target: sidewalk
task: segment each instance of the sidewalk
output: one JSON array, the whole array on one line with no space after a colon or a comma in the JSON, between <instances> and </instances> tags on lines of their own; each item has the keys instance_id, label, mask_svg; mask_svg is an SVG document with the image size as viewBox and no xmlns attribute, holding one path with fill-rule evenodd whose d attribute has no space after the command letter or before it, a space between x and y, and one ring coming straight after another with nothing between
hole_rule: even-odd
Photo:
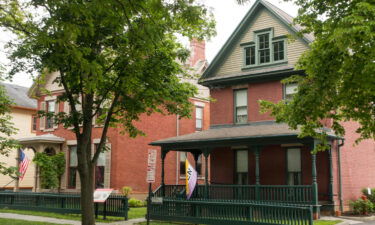
<instances>
[{"instance_id":1,"label":"sidewalk","mask_svg":"<svg viewBox=\"0 0 375 225\"><path fill-rule=\"evenodd\" d=\"M336 225L341 225L356 224L362 224L363 222L355 220L352 220L340 217L323 216L322 216L320 219L323 220L340 220L344 222L338 224Z\"/></svg>"},{"instance_id":2,"label":"sidewalk","mask_svg":"<svg viewBox=\"0 0 375 225\"><path fill-rule=\"evenodd\" d=\"M15 219L31 221L43 222L61 224L77 225L81 225L81 221L70 220L60 219L48 217L25 215L9 213L0 213L0 218ZM120 221L109 223L101 223L97 222L96 224L99 225L131 225L135 223L146 221L144 218L136 218L138 219L133 219L126 221Z\"/></svg>"}]
</instances>

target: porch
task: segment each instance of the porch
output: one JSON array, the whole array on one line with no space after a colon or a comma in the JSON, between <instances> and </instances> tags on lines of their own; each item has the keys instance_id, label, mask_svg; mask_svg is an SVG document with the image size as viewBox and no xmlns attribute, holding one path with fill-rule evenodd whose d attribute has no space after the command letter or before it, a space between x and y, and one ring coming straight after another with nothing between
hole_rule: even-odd
<instances>
[{"instance_id":1,"label":"porch","mask_svg":"<svg viewBox=\"0 0 375 225\"><path fill-rule=\"evenodd\" d=\"M223 127L154 142L150 145L161 146L162 169L161 174L161 185L152 195L163 199L163 205L174 201L187 204L192 201L219 206L229 204L245 204L248 210L260 204L272 211L276 210L273 215L280 213L276 211L284 207L293 207L297 210L300 207L312 207L314 218L319 218L321 203L330 207L334 205L333 187L332 155L330 151L314 154L310 153L318 143L312 138L298 138L298 131L291 130L284 124L270 123L258 123L241 126ZM169 151L182 151L192 153L196 165L200 154L204 156L205 166L210 161L210 167L205 167L205 185L197 185L190 201L185 198L185 185L175 185L165 184L164 179L165 174L164 165L164 160ZM336 137L329 134L329 141L333 141ZM151 204L151 208L162 206ZM294 216L298 212L291 209ZM213 206L203 209L203 211L207 210ZM258 219L268 219L264 216ZM210 178L207 174L210 169Z\"/></svg>"}]
</instances>

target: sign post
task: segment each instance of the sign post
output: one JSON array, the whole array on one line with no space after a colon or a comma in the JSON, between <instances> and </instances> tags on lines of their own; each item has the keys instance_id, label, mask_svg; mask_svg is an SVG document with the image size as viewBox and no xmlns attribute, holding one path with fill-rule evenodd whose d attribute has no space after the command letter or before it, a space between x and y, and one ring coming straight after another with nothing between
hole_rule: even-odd
<instances>
[{"instance_id":1,"label":"sign post","mask_svg":"<svg viewBox=\"0 0 375 225\"><path fill-rule=\"evenodd\" d=\"M149 225L150 221L150 209L152 194L152 183L156 182L155 181L156 160L157 153L158 152L154 149L149 149L148 152L148 157L147 176L146 180L149 184L149 193L147 203L147 225Z\"/></svg>"},{"instance_id":2,"label":"sign post","mask_svg":"<svg viewBox=\"0 0 375 225\"><path fill-rule=\"evenodd\" d=\"M105 220L106 218L106 213L107 215L106 208L106 201L110 195L112 193L113 189L96 189L94 193L94 202L96 205L95 209L96 217L97 219L98 209L98 203L104 203L103 219Z\"/></svg>"}]
</instances>

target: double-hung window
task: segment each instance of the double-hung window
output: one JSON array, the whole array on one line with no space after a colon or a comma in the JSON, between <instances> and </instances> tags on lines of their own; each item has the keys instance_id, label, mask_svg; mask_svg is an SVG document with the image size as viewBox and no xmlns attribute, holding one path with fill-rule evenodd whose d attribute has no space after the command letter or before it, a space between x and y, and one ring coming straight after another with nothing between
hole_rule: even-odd
<instances>
[{"instance_id":1,"label":"double-hung window","mask_svg":"<svg viewBox=\"0 0 375 225\"><path fill-rule=\"evenodd\" d=\"M201 131L203 128L203 108L201 107L196 107L196 131Z\"/></svg>"},{"instance_id":2,"label":"double-hung window","mask_svg":"<svg viewBox=\"0 0 375 225\"><path fill-rule=\"evenodd\" d=\"M55 112L55 102L53 99L52 101L48 101L46 102L47 106L47 112L48 114L46 118L46 129L50 129L54 127L54 120L51 114L54 114Z\"/></svg>"},{"instance_id":3,"label":"double-hung window","mask_svg":"<svg viewBox=\"0 0 375 225\"><path fill-rule=\"evenodd\" d=\"M235 153L235 162L236 168L235 183L238 184L245 185L243 184L248 184L248 150L237 150Z\"/></svg>"},{"instance_id":4,"label":"double-hung window","mask_svg":"<svg viewBox=\"0 0 375 225\"><path fill-rule=\"evenodd\" d=\"M248 119L247 97L247 89L239 89L241 90L236 90L234 91L235 111L235 123L239 124L244 123L246 123Z\"/></svg>"},{"instance_id":5,"label":"double-hung window","mask_svg":"<svg viewBox=\"0 0 375 225\"><path fill-rule=\"evenodd\" d=\"M284 100L287 101L287 102L292 100L293 98L293 94L294 96L297 92L298 87L298 83L288 83L284 85Z\"/></svg>"},{"instance_id":6,"label":"double-hung window","mask_svg":"<svg viewBox=\"0 0 375 225\"><path fill-rule=\"evenodd\" d=\"M269 33L264 33L266 34L262 34L258 35L258 42L259 46L258 48L259 62L260 64L265 63L269 63L270 61L270 44Z\"/></svg>"},{"instance_id":7,"label":"double-hung window","mask_svg":"<svg viewBox=\"0 0 375 225\"><path fill-rule=\"evenodd\" d=\"M288 148L287 151L287 181L288 185L301 185L301 149L299 148Z\"/></svg>"},{"instance_id":8,"label":"double-hung window","mask_svg":"<svg viewBox=\"0 0 375 225\"><path fill-rule=\"evenodd\" d=\"M77 154L77 146L73 145L71 146L69 146L69 162L68 181L68 188L76 188L77 167L78 163Z\"/></svg>"},{"instance_id":9,"label":"double-hung window","mask_svg":"<svg viewBox=\"0 0 375 225\"><path fill-rule=\"evenodd\" d=\"M282 63L286 62L286 35L275 37L274 36L273 28L269 28L261 30L254 31L254 41L239 44L243 47L244 56L243 64L244 68L261 66L276 63Z\"/></svg>"}]
</instances>

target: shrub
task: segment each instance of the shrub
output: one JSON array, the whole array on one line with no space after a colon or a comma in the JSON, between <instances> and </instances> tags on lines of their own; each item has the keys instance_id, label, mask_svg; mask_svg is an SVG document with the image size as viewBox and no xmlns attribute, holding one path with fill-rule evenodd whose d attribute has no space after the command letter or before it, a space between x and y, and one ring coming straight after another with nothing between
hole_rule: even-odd
<instances>
[{"instance_id":1,"label":"shrub","mask_svg":"<svg viewBox=\"0 0 375 225\"><path fill-rule=\"evenodd\" d=\"M130 208L131 207L145 207L147 203L145 202L147 201L144 201L132 198L130 199L129 199L128 203Z\"/></svg>"},{"instance_id":2,"label":"shrub","mask_svg":"<svg viewBox=\"0 0 375 225\"><path fill-rule=\"evenodd\" d=\"M132 188L127 186L123 186L120 191L122 195L128 198L129 198L130 195L132 191Z\"/></svg>"},{"instance_id":3,"label":"shrub","mask_svg":"<svg viewBox=\"0 0 375 225\"><path fill-rule=\"evenodd\" d=\"M351 201L350 204L353 209L353 213L359 215L368 215L371 211L372 213L374 209L374 205L371 201L367 200L359 199L355 201Z\"/></svg>"},{"instance_id":4,"label":"shrub","mask_svg":"<svg viewBox=\"0 0 375 225\"><path fill-rule=\"evenodd\" d=\"M371 193L369 196L367 188L363 188L365 189L362 189L363 196L364 194L368 199L369 200L373 203L375 203L375 188L371 188Z\"/></svg>"}]
</instances>

